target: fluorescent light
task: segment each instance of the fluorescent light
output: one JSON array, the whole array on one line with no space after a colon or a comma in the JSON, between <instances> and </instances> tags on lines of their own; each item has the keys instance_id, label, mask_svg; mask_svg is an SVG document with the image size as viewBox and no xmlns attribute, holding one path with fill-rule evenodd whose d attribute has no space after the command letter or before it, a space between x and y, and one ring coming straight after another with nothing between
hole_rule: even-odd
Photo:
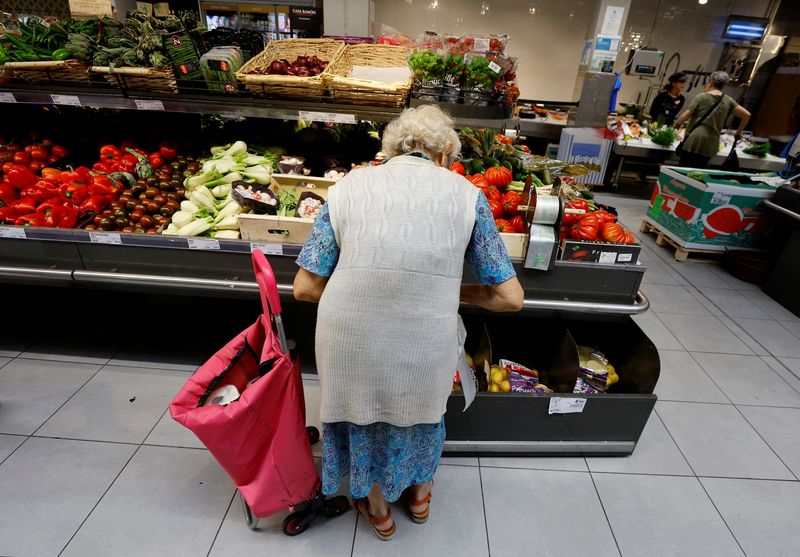
<instances>
[{"instance_id":1,"label":"fluorescent light","mask_svg":"<svg viewBox=\"0 0 800 557\"><path fill-rule=\"evenodd\" d=\"M708 0L698 0L698 3L701 5L703 5L707 4Z\"/></svg>"}]
</instances>

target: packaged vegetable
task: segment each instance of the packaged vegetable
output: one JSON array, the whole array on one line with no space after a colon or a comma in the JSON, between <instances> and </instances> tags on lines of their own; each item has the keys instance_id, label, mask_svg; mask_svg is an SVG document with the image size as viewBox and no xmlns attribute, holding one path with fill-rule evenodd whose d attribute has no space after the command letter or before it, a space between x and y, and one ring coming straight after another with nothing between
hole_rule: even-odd
<instances>
[{"instance_id":1,"label":"packaged vegetable","mask_svg":"<svg viewBox=\"0 0 800 557\"><path fill-rule=\"evenodd\" d=\"M318 195L312 192L303 192L299 198L296 210L296 216L302 218L316 218L325 203L325 199Z\"/></svg>"}]
</instances>

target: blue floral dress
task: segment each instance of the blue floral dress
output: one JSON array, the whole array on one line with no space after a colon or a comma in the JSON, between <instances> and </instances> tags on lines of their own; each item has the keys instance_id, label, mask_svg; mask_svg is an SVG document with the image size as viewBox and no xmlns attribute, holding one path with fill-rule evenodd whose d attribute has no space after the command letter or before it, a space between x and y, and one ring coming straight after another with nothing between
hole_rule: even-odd
<instances>
[{"instance_id":1,"label":"blue floral dress","mask_svg":"<svg viewBox=\"0 0 800 557\"><path fill-rule=\"evenodd\" d=\"M354 498L366 497L373 485L378 483L387 501L396 501L408 486L426 483L432 479L438 466L445 438L444 418L438 423L399 427L381 422L362 426L347 422L323 423L322 490L325 495L333 495L338 491L341 480L350 475L350 492ZM515 276L515 272L499 235L486 197L480 192L476 205L476 220L465 258L479 282L484 285L499 284ZM323 205L296 264L319 276L331 277L338 260L339 250L331 224L327 205Z\"/></svg>"}]
</instances>

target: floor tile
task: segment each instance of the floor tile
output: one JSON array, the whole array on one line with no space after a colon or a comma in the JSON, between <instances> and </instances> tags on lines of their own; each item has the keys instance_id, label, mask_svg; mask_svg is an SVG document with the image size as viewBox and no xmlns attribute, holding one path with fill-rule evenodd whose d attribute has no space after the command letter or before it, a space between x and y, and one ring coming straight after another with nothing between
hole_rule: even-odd
<instances>
[{"instance_id":1,"label":"floor tile","mask_svg":"<svg viewBox=\"0 0 800 557\"><path fill-rule=\"evenodd\" d=\"M661 367L659 378L654 393L662 400L694 402L725 403L730 402L723 393L688 352L682 351L659 351Z\"/></svg>"},{"instance_id":2,"label":"floor tile","mask_svg":"<svg viewBox=\"0 0 800 557\"><path fill-rule=\"evenodd\" d=\"M190 448L206 448L194 433L173 419L168 410L161 418L156 426L153 430L147 437L144 443L148 445L155 445Z\"/></svg>"},{"instance_id":3,"label":"floor tile","mask_svg":"<svg viewBox=\"0 0 800 557\"><path fill-rule=\"evenodd\" d=\"M84 335L76 336L69 334L63 336L49 337L40 339L27 348L20 357L45 360L92 364L105 364L119 351L119 340L110 340L101 336L94 338L89 338Z\"/></svg>"},{"instance_id":4,"label":"floor tile","mask_svg":"<svg viewBox=\"0 0 800 557\"><path fill-rule=\"evenodd\" d=\"M40 426L86 382L101 368L97 365L80 364L23 359L18 358L4 366L0 372L0 391L2 398L0 405L0 433L31 434Z\"/></svg>"},{"instance_id":5,"label":"floor tile","mask_svg":"<svg viewBox=\"0 0 800 557\"><path fill-rule=\"evenodd\" d=\"M33 333L27 334L23 331L9 331L0 336L0 357L14 358L20 355L30 344L30 340L33 336Z\"/></svg>"},{"instance_id":6,"label":"floor tile","mask_svg":"<svg viewBox=\"0 0 800 557\"><path fill-rule=\"evenodd\" d=\"M164 346L150 347L137 344L125 346L109 361L110 365L131 367L165 369L193 372L202 364L202 357L197 346L191 344L177 343Z\"/></svg>"},{"instance_id":7,"label":"floor tile","mask_svg":"<svg viewBox=\"0 0 800 557\"><path fill-rule=\"evenodd\" d=\"M648 250L643 249L640 255L639 260L642 264L647 269L642 280L642 284L675 285L679 285L686 284L686 281L680 277L665 263L657 256Z\"/></svg>"},{"instance_id":8,"label":"floor tile","mask_svg":"<svg viewBox=\"0 0 800 557\"><path fill-rule=\"evenodd\" d=\"M528 469L539 470L568 471L576 471L584 472L589 471L584 457L485 457L483 456L479 458L481 467Z\"/></svg>"},{"instance_id":9,"label":"floor tile","mask_svg":"<svg viewBox=\"0 0 800 557\"><path fill-rule=\"evenodd\" d=\"M353 557L432 555L488 556L487 536L481 494L480 470L476 467L449 466L440 468L436 475L429 520L422 526L411 522L401 503L393 505L393 516L397 525L397 533L390 543L380 541L363 518L359 516L353 550Z\"/></svg>"},{"instance_id":10,"label":"floor tile","mask_svg":"<svg viewBox=\"0 0 800 557\"><path fill-rule=\"evenodd\" d=\"M708 315L709 311L683 286L656 285L648 285L646 288L642 288L643 292L647 295L651 303L651 310L658 314L665 313L678 313L702 315Z\"/></svg>"},{"instance_id":11,"label":"floor tile","mask_svg":"<svg viewBox=\"0 0 800 557\"><path fill-rule=\"evenodd\" d=\"M673 261L669 266L674 270L691 284L697 288L705 287L720 288L733 288L730 284L717 273L713 270L714 265L708 264L689 262L677 262Z\"/></svg>"},{"instance_id":12,"label":"floor tile","mask_svg":"<svg viewBox=\"0 0 800 557\"><path fill-rule=\"evenodd\" d=\"M780 357L800 357L800 340L778 322L774 321L741 319L737 321L741 327L773 355Z\"/></svg>"},{"instance_id":13,"label":"floor tile","mask_svg":"<svg viewBox=\"0 0 800 557\"><path fill-rule=\"evenodd\" d=\"M761 356L765 356L769 355L769 351L741 327L738 323L738 319L731 318L723 315L717 317L721 322L755 354Z\"/></svg>"},{"instance_id":14,"label":"floor tile","mask_svg":"<svg viewBox=\"0 0 800 557\"><path fill-rule=\"evenodd\" d=\"M240 498L238 494L234 499L208 557L241 557L247 555L272 555L284 557L302 557L315 556L336 557L350 557L352 548L357 515L353 509L338 517L328 519L322 517L315 519L307 531L295 537L286 536L282 531L282 522L289 512L282 512L259 521L258 530L252 531L247 527L242 510Z\"/></svg>"},{"instance_id":15,"label":"floor tile","mask_svg":"<svg viewBox=\"0 0 800 557\"><path fill-rule=\"evenodd\" d=\"M781 325L787 329L800 339L800 321L780 321Z\"/></svg>"},{"instance_id":16,"label":"floor tile","mask_svg":"<svg viewBox=\"0 0 800 557\"><path fill-rule=\"evenodd\" d=\"M693 475L692 471L656 413L651 414L632 455L625 457L587 457L586 462L591 472L613 472L670 475Z\"/></svg>"},{"instance_id":17,"label":"floor tile","mask_svg":"<svg viewBox=\"0 0 800 557\"><path fill-rule=\"evenodd\" d=\"M322 433L323 429L321 420L319 416L321 400L321 389L319 381L313 381L304 379L304 394L306 406L306 422L307 426L314 426ZM312 454L316 457L321 457L322 451L322 442L312 445Z\"/></svg>"},{"instance_id":18,"label":"floor tile","mask_svg":"<svg viewBox=\"0 0 800 557\"><path fill-rule=\"evenodd\" d=\"M646 313L632 316L633 320L642 330L658 349L671 350L683 350L683 347L673 334L667 328L654 312L648 311Z\"/></svg>"},{"instance_id":19,"label":"floor tile","mask_svg":"<svg viewBox=\"0 0 800 557\"><path fill-rule=\"evenodd\" d=\"M762 360L772 369L782 377L789 385L793 387L796 392L800 393L800 359L784 358L777 359L771 356L761 356Z\"/></svg>"},{"instance_id":20,"label":"floor tile","mask_svg":"<svg viewBox=\"0 0 800 557\"><path fill-rule=\"evenodd\" d=\"M0 434L0 464L18 447L25 441L27 437L14 435L4 435Z\"/></svg>"},{"instance_id":21,"label":"floor tile","mask_svg":"<svg viewBox=\"0 0 800 557\"><path fill-rule=\"evenodd\" d=\"M136 449L135 446L93 442L31 438L0 466L0 555L25 556L29 555L56 556L61 551ZM114 525L118 531L121 524L128 524L136 516L130 515Z\"/></svg>"},{"instance_id":22,"label":"floor tile","mask_svg":"<svg viewBox=\"0 0 800 557\"><path fill-rule=\"evenodd\" d=\"M800 531L797 527L797 518L800 514L800 483L709 478L700 479L712 500L748 556L796 556L800 547Z\"/></svg>"},{"instance_id":23,"label":"floor tile","mask_svg":"<svg viewBox=\"0 0 800 557\"><path fill-rule=\"evenodd\" d=\"M723 325L717 317L709 315L697 315L675 314L660 314L659 318L688 351L714 352L740 354L752 354L752 352L745 344Z\"/></svg>"},{"instance_id":24,"label":"floor tile","mask_svg":"<svg viewBox=\"0 0 800 557\"><path fill-rule=\"evenodd\" d=\"M758 356L748 356L706 353L694 353L694 358L716 383L734 404L743 404L767 406L781 406L800 407L800 395L793 389Z\"/></svg>"},{"instance_id":25,"label":"floor tile","mask_svg":"<svg viewBox=\"0 0 800 557\"><path fill-rule=\"evenodd\" d=\"M479 466L479 461L478 457L470 457L448 456L443 456L440 460L440 464L444 465L461 466Z\"/></svg>"},{"instance_id":26,"label":"floor tile","mask_svg":"<svg viewBox=\"0 0 800 557\"><path fill-rule=\"evenodd\" d=\"M710 300L730 317L735 318L769 319L769 316L757 306L741 292L737 290L718 288L702 287L700 290L702 294Z\"/></svg>"},{"instance_id":27,"label":"floor tile","mask_svg":"<svg viewBox=\"0 0 800 557\"><path fill-rule=\"evenodd\" d=\"M36 435L134 443L141 443L159 420L174 395L184 383L186 378L184 373L171 370L160 370L114 367L105 367L92 378L71 400L43 425Z\"/></svg>"},{"instance_id":28,"label":"floor tile","mask_svg":"<svg viewBox=\"0 0 800 557\"><path fill-rule=\"evenodd\" d=\"M0 357L0 369L3 367L12 360L12 358L6 357Z\"/></svg>"},{"instance_id":29,"label":"floor tile","mask_svg":"<svg viewBox=\"0 0 800 557\"><path fill-rule=\"evenodd\" d=\"M771 318L780 321L796 321L800 320L797 316L762 291L757 290L755 291L743 291L743 294Z\"/></svg>"},{"instance_id":30,"label":"floor tile","mask_svg":"<svg viewBox=\"0 0 800 557\"><path fill-rule=\"evenodd\" d=\"M590 476L584 473L529 470L515 470L492 468L481 468L491 555L505 557L539 555L556 555L560 557L620 556ZM523 531L529 543L520 543L520 535Z\"/></svg>"},{"instance_id":31,"label":"floor tile","mask_svg":"<svg viewBox=\"0 0 800 557\"><path fill-rule=\"evenodd\" d=\"M63 552L63 557L170 555L206 555L225 515L235 490L231 480L208 452L188 449L142 446Z\"/></svg>"},{"instance_id":32,"label":"floor tile","mask_svg":"<svg viewBox=\"0 0 800 557\"><path fill-rule=\"evenodd\" d=\"M791 370L797 377L800 377L800 358L790 358L782 357L777 359Z\"/></svg>"},{"instance_id":33,"label":"floor tile","mask_svg":"<svg viewBox=\"0 0 800 557\"><path fill-rule=\"evenodd\" d=\"M752 426L796 476L800 479L800 430L798 426L800 422L800 409L790 408L773 408L746 406L741 406L739 409Z\"/></svg>"},{"instance_id":34,"label":"floor tile","mask_svg":"<svg viewBox=\"0 0 800 557\"><path fill-rule=\"evenodd\" d=\"M793 475L746 421L734 406L728 405L672 402L658 401L655 409L683 454L698 476L709 476L774 479L794 479Z\"/></svg>"},{"instance_id":35,"label":"floor tile","mask_svg":"<svg viewBox=\"0 0 800 557\"><path fill-rule=\"evenodd\" d=\"M647 556L716 557L744 556L733 537L696 478L610 474L594 474L595 483L623 556Z\"/></svg>"}]
</instances>

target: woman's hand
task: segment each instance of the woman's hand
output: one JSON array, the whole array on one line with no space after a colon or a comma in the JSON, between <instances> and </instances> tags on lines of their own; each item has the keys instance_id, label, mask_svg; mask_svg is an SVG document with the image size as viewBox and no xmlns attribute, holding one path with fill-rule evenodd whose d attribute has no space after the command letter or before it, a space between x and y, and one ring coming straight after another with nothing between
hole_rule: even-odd
<instances>
[{"instance_id":1,"label":"woman's hand","mask_svg":"<svg viewBox=\"0 0 800 557\"><path fill-rule=\"evenodd\" d=\"M300 268L295 278L293 286L293 293L296 300L317 303L321 298L322 294L329 279L325 277L311 273L305 269Z\"/></svg>"},{"instance_id":2,"label":"woman's hand","mask_svg":"<svg viewBox=\"0 0 800 557\"><path fill-rule=\"evenodd\" d=\"M462 303L475 305L491 311L500 312L506 312L519 311L523 308L524 292L517 278L514 277L504 282L499 284L489 286L477 285L462 285L460 299Z\"/></svg>"}]
</instances>

